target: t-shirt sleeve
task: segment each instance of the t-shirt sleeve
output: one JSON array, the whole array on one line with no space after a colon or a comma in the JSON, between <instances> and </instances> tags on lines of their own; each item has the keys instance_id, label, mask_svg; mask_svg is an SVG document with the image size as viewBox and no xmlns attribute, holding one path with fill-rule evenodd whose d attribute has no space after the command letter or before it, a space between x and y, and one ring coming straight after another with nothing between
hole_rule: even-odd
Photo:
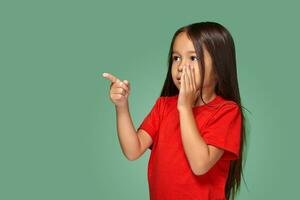
<instances>
[{"instance_id":1,"label":"t-shirt sleeve","mask_svg":"<svg viewBox=\"0 0 300 200\"><path fill-rule=\"evenodd\" d=\"M161 115L163 107L163 97L159 97L156 101L152 108L141 123L138 129L142 129L146 131L151 137L153 142L151 146L148 148L152 150L152 147L156 137L157 133L158 132L161 120Z\"/></svg>"},{"instance_id":2,"label":"t-shirt sleeve","mask_svg":"<svg viewBox=\"0 0 300 200\"><path fill-rule=\"evenodd\" d=\"M225 150L224 152L223 159L228 160L235 160L239 158L241 127L242 117L239 106L236 104L225 104L219 109L209 121L206 127L202 132L203 138L206 142L208 144L221 148Z\"/></svg>"}]
</instances>

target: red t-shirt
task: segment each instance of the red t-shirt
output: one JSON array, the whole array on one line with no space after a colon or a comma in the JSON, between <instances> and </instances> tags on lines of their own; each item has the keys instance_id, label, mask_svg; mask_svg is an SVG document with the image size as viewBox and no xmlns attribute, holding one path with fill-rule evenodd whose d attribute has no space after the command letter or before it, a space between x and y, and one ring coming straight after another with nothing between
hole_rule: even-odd
<instances>
[{"instance_id":1,"label":"red t-shirt","mask_svg":"<svg viewBox=\"0 0 300 200\"><path fill-rule=\"evenodd\" d=\"M149 149L151 149L151 153L148 164L148 182L149 186L150 200L226 200L225 195L225 186L231 160L237 159L239 155L241 122L241 115L239 107L234 101L225 100L221 96L217 96L206 105L196 106L192 108L198 130L200 134L206 143L221 148L225 150L223 155L207 173L198 176L193 173L191 169L183 148L181 137L179 114L177 107L177 103L178 95L167 97L159 97L155 103L151 110L141 123L138 129L144 129L152 138L153 142Z\"/></svg>"}]
</instances>

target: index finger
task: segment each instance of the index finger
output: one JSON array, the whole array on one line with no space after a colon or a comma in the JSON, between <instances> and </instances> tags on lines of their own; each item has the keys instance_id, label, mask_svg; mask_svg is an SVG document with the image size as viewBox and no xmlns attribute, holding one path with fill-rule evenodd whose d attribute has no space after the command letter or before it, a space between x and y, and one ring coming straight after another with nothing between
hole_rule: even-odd
<instances>
[{"instance_id":1,"label":"index finger","mask_svg":"<svg viewBox=\"0 0 300 200\"><path fill-rule=\"evenodd\" d=\"M106 78L112 82L112 83L117 82L118 78L117 78L111 74L107 73L103 73L102 76Z\"/></svg>"}]
</instances>

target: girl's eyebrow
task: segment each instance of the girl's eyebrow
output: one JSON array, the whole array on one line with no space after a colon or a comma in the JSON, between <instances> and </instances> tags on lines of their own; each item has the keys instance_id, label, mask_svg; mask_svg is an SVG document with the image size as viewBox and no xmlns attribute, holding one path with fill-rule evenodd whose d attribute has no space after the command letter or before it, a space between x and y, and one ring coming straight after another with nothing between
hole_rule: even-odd
<instances>
[{"instance_id":1,"label":"girl's eyebrow","mask_svg":"<svg viewBox=\"0 0 300 200\"><path fill-rule=\"evenodd\" d=\"M191 50L186 52L190 53L195 53L195 51ZM180 54L176 51L172 51L172 55L173 53L177 53Z\"/></svg>"}]
</instances>

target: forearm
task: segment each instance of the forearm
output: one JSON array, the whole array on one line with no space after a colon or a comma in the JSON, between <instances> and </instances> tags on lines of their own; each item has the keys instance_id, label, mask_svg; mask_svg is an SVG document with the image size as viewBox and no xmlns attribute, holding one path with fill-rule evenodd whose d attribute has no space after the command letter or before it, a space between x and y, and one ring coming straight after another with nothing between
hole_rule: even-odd
<instances>
[{"instance_id":1,"label":"forearm","mask_svg":"<svg viewBox=\"0 0 300 200\"><path fill-rule=\"evenodd\" d=\"M193 113L192 108L187 108L185 109L181 109L179 112L180 122L181 136L184 149L186 155L192 169L195 174L200 174L199 170L203 169L203 166L208 162L209 156L209 151L208 147L206 143L203 139L198 130L194 117Z\"/></svg>"},{"instance_id":2,"label":"forearm","mask_svg":"<svg viewBox=\"0 0 300 200\"><path fill-rule=\"evenodd\" d=\"M139 140L134 126L130 115L129 108L128 106L121 108L115 106L116 112L117 127L118 137L123 154L125 155L127 159L131 160L135 158L139 150Z\"/></svg>"}]
</instances>

